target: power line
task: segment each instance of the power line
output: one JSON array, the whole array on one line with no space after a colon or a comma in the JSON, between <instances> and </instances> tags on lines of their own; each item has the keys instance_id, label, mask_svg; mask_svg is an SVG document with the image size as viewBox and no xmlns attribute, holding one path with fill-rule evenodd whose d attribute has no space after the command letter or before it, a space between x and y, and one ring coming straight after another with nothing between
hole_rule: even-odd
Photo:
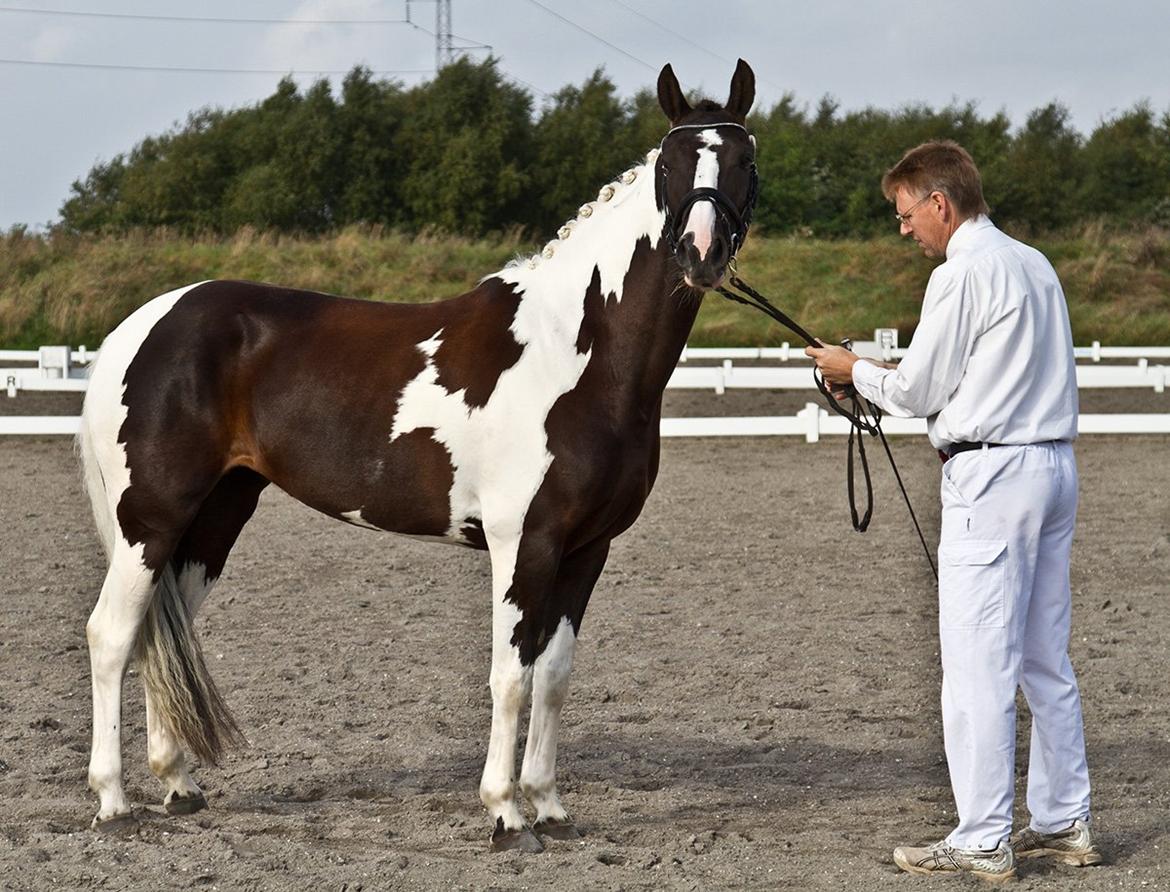
<instances>
[{"instance_id":1,"label":"power line","mask_svg":"<svg viewBox=\"0 0 1170 892\"><path fill-rule=\"evenodd\" d=\"M197 73L254 74L272 75L307 74L337 75L348 74L350 70L324 69L245 69L163 66L65 62L61 61L41 61L0 58L0 64L39 66L90 69L160 72ZM388 75L433 74L433 68L420 69L392 70L371 70L371 74Z\"/></svg>"},{"instance_id":2,"label":"power line","mask_svg":"<svg viewBox=\"0 0 1170 892\"><path fill-rule=\"evenodd\" d=\"M157 72L284 75L301 74L334 75L348 74L350 70L327 69L241 69L137 65L25 60L0 58L0 64L56 67L76 69L88 69ZM431 75L435 73L432 68L421 69L371 70L372 75L413 75L424 74ZM505 77L525 86L546 98L552 98L550 94L531 83L508 73L504 72Z\"/></svg>"},{"instance_id":3,"label":"power line","mask_svg":"<svg viewBox=\"0 0 1170 892\"><path fill-rule=\"evenodd\" d=\"M131 14L50 9L34 9L19 7L0 6L0 13L17 13L69 17L99 18L125 20L161 21L192 23L243 24L295 25L368 25L415 24L405 19L279 19L208 17L143 14Z\"/></svg>"},{"instance_id":4,"label":"power line","mask_svg":"<svg viewBox=\"0 0 1170 892\"><path fill-rule=\"evenodd\" d=\"M633 55L551 9L536 0L527 0L531 3L554 17L589 36L626 57L654 72L659 70L652 65Z\"/></svg>"},{"instance_id":5,"label":"power line","mask_svg":"<svg viewBox=\"0 0 1170 892\"><path fill-rule=\"evenodd\" d=\"M18 13L53 16L160 22L268 25L388 25L403 24L434 38L435 33L411 20L407 5L407 19L292 19L238 18L114 13L0 6L0 13ZM0 64L83 69L187 73L258 74L299 74L337 75L346 74L348 70L328 69L250 69L91 63L0 58ZM454 51L492 50L492 46L450 33L449 38L463 42L465 46L451 46ZM434 69L371 70L372 75L402 75L435 74ZM505 75L548 99L550 94L531 83L510 75Z\"/></svg>"},{"instance_id":6,"label":"power line","mask_svg":"<svg viewBox=\"0 0 1170 892\"><path fill-rule=\"evenodd\" d=\"M708 48L671 29L654 19L637 10L621 0L610 0L612 2L676 38L718 60L734 66L737 60L732 60L713 52ZM779 90L783 90L779 86L761 77L760 80Z\"/></svg>"},{"instance_id":7,"label":"power line","mask_svg":"<svg viewBox=\"0 0 1170 892\"><path fill-rule=\"evenodd\" d=\"M620 0L610 0L612 2L669 34L691 46L696 48L720 61L735 65L735 60L730 60L713 52L708 48L671 29L637 10Z\"/></svg>"}]
</instances>

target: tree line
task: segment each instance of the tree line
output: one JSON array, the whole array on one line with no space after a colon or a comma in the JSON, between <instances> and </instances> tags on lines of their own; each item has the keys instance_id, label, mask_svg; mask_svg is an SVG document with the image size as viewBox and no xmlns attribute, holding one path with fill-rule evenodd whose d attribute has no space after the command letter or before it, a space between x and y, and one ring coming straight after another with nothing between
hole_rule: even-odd
<instances>
[{"instance_id":1,"label":"tree line","mask_svg":"<svg viewBox=\"0 0 1170 892\"><path fill-rule=\"evenodd\" d=\"M147 137L126 153L94 166L61 206L58 230L113 233L164 226L184 233L227 234L244 227L315 234L354 224L375 224L408 231L432 228L474 236L518 227L538 235L547 233L623 169L639 161L665 132L665 120L650 89L624 99L602 71L557 92L538 110L530 92L508 80L491 58L479 63L461 60L414 88L376 78L359 66L346 75L337 96L324 79L301 91L289 77L281 81L272 95L253 106L227 110L207 107L164 135ZM878 188L881 175L907 148L927 139L952 138L969 148L983 172L986 195L998 222L1039 232L1107 217L1122 223L1170 225L1170 111L1159 115L1143 101L1100 122L1087 138L1074 129L1067 109L1057 102L1036 110L1015 130L1005 114L981 115L974 103L843 112L828 96L810 109L789 93L770 109L755 111L749 122L757 137L761 190L754 225L765 232L824 236L865 235L891 229L891 209Z\"/></svg>"}]
</instances>

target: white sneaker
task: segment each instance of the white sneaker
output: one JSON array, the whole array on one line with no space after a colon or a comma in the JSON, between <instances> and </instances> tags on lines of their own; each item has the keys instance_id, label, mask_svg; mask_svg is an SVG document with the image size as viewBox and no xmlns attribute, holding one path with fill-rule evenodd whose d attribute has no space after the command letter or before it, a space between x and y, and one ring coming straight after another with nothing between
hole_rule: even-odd
<instances>
[{"instance_id":1,"label":"white sneaker","mask_svg":"<svg viewBox=\"0 0 1170 892\"><path fill-rule=\"evenodd\" d=\"M1088 822L1078 819L1069 827L1056 833L1044 833L1028 828L1015 835L1011 842L1011 848L1018 859L1048 858L1073 866L1089 866L1101 864L1104 860L1093 839L1091 828Z\"/></svg>"},{"instance_id":2,"label":"white sneaker","mask_svg":"<svg viewBox=\"0 0 1170 892\"><path fill-rule=\"evenodd\" d=\"M893 858L898 867L910 873L926 875L968 873L984 881L992 883L1002 883L1016 878L1016 861L1014 852L1007 842L1002 842L992 851L959 849L949 845L944 840L925 847L899 847L894 850Z\"/></svg>"}]
</instances>

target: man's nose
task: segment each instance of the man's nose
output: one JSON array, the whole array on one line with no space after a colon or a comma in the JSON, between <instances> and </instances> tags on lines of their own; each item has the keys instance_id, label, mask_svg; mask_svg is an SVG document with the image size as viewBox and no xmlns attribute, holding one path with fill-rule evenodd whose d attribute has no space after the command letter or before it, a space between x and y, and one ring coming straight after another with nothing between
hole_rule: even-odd
<instances>
[{"instance_id":1,"label":"man's nose","mask_svg":"<svg viewBox=\"0 0 1170 892\"><path fill-rule=\"evenodd\" d=\"M906 236L912 233L913 229L910 223L904 221L900 223L900 236Z\"/></svg>"}]
</instances>

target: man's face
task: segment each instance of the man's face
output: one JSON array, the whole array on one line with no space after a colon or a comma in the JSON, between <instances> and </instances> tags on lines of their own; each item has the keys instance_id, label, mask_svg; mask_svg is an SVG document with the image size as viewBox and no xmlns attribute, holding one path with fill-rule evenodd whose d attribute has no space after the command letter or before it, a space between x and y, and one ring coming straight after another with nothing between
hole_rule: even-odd
<instances>
[{"instance_id":1,"label":"man's face","mask_svg":"<svg viewBox=\"0 0 1170 892\"><path fill-rule=\"evenodd\" d=\"M923 196L909 191L903 186L898 186L895 193L895 209L901 218L900 235L912 237L923 250L927 257L943 257L951 233L945 223L944 206L945 199L939 192L933 192Z\"/></svg>"}]
</instances>

